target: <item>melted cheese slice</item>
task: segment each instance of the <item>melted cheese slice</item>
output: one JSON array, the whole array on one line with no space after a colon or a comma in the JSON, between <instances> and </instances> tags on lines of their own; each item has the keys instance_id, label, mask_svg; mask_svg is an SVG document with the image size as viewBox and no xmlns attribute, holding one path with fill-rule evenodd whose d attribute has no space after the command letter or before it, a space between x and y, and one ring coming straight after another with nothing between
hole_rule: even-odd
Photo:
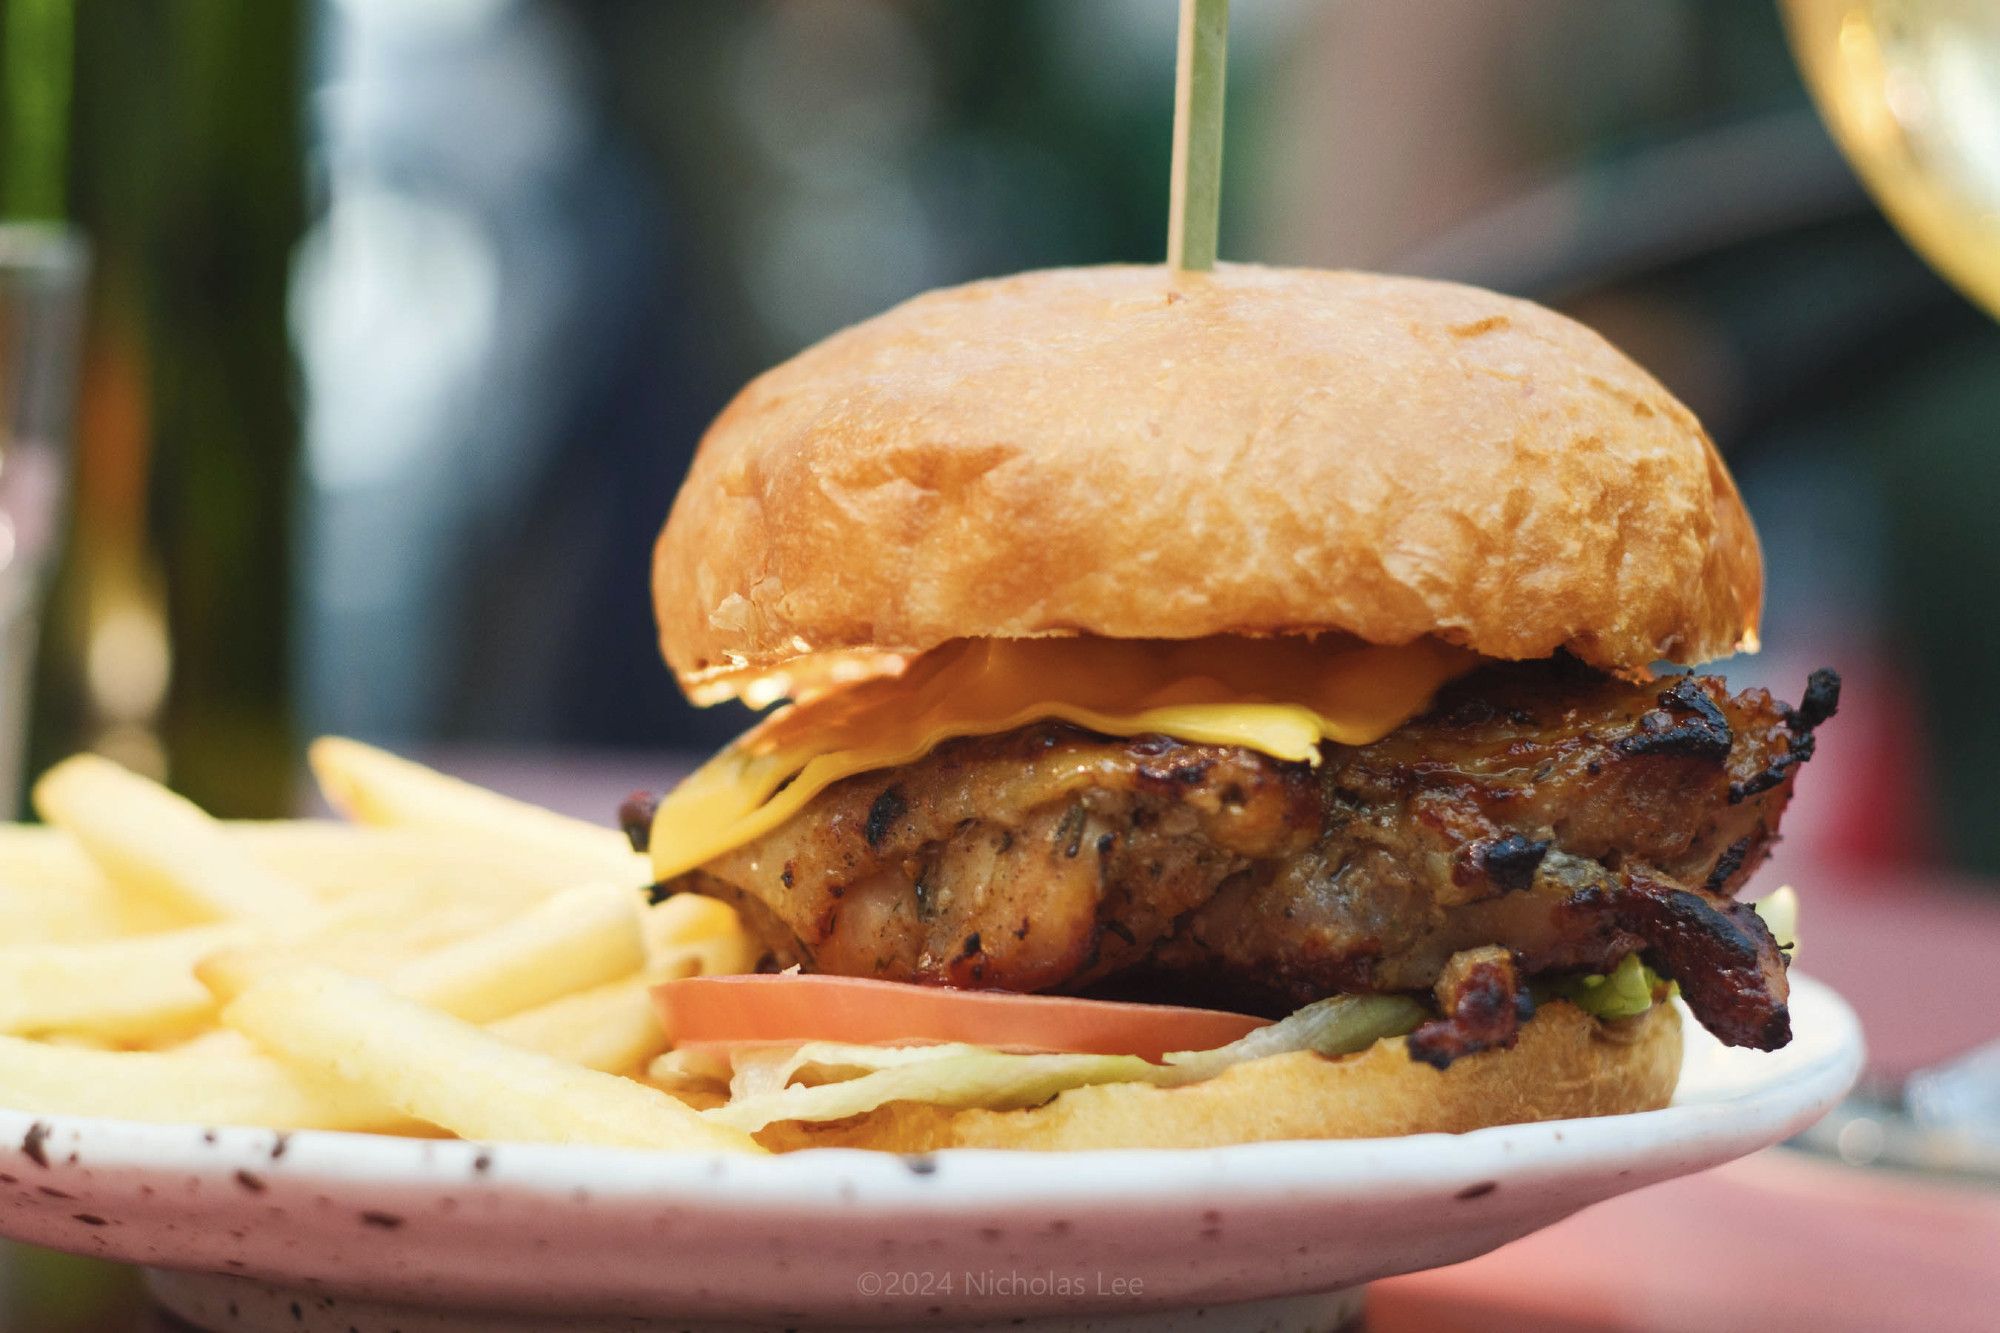
<instances>
[{"instance_id":1,"label":"melted cheese slice","mask_svg":"<svg viewBox=\"0 0 2000 1333\"><path fill-rule=\"evenodd\" d=\"M1428 640L1392 648L1341 640L1217 638L1171 641L1078 638L958 640L914 659L899 675L867 680L780 710L719 753L662 800L651 830L653 872L664 881L776 829L827 787L851 775L912 763L946 739L1001 733L1044 719L1059 719L1112 736L1159 733L1188 742L1244 746L1283 760L1318 764L1321 741L1357 746L1378 740L1424 708L1441 686L1479 661L1468 651Z\"/></svg>"}]
</instances>

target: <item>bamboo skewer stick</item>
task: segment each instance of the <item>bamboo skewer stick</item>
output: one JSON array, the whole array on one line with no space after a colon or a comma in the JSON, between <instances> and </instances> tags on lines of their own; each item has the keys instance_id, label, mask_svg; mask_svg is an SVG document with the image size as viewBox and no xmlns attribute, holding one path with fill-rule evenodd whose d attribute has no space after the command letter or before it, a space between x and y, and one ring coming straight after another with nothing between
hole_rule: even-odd
<instances>
[{"instance_id":1,"label":"bamboo skewer stick","mask_svg":"<svg viewBox=\"0 0 2000 1333\"><path fill-rule=\"evenodd\" d=\"M1217 258L1228 13L1228 0L1181 0L1168 232L1168 266L1181 270L1212 270Z\"/></svg>"}]
</instances>

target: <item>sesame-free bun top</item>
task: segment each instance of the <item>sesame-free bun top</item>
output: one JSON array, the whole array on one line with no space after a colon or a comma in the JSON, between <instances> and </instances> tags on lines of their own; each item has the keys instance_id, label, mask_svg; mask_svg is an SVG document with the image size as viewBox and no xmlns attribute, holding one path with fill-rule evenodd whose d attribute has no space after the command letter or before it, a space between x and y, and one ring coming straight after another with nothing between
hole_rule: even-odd
<instances>
[{"instance_id":1,"label":"sesame-free bun top","mask_svg":"<svg viewBox=\"0 0 2000 1333\"><path fill-rule=\"evenodd\" d=\"M1534 659L1563 650L1606 670L1634 672L1659 659L1696 663L1756 643L1762 568L1754 531L1725 465L1691 413L1644 371L1584 325L1528 302L1457 284L1378 275L1226 265L1204 275L1137 266L1040 271L928 293L829 338L748 384L708 431L655 550L654 593L665 655L697 701L805 692L959 638L1087 634L1134 639L1337 632L1388 645L1434 636L1495 658Z\"/></svg>"}]
</instances>

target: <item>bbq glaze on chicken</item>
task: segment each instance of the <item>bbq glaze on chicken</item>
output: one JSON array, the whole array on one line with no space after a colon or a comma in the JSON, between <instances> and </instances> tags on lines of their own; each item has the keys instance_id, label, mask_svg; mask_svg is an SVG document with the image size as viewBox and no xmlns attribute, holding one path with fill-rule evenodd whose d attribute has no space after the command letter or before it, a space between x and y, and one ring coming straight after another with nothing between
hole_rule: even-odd
<instances>
[{"instance_id":1,"label":"bbq glaze on chicken","mask_svg":"<svg viewBox=\"0 0 2000 1333\"><path fill-rule=\"evenodd\" d=\"M1503 1016L1471 1049L1506 1041L1519 1003L1513 973L1607 972L1633 952L1678 984L1695 1015L1726 1043L1771 1049L1789 1040L1784 961L1757 915L1730 897L1771 846L1796 771L1837 701L1838 677L1817 672L1796 709L1757 689L1731 695L1719 678L1683 675L1635 686L1565 660L1490 666L1447 687L1432 709L1370 746L1326 746L1316 768L1237 747L1185 743L1160 735L1115 739L1056 722L944 743L914 764L839 781L778 829L660 887L715 896L734 904L769 951L769 966L966 987L1200 998L1277 1016L1334 993L1433 990L1458 954L1497 945L1512 959ZM1438 1032L1416 1045L1442 1052Z\"/></svg>"}]
</instances>

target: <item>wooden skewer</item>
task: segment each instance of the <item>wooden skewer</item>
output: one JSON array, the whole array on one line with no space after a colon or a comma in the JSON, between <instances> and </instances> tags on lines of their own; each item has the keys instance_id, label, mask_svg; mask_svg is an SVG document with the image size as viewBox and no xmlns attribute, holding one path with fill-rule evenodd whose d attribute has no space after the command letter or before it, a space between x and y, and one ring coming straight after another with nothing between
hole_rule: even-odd
<instances>
[{"instance_id":1,"label":"wooden skewer","mask_svg":"<svg viewBox=\"0 0 2000 1333\"><path fill-rule=\"evenodd\" d=\"M1228 15L1228 0L1181 0L1171 178L1167 262L1172 269L1211 270L1217 258Z\"/></svg>"}]
</instances>

